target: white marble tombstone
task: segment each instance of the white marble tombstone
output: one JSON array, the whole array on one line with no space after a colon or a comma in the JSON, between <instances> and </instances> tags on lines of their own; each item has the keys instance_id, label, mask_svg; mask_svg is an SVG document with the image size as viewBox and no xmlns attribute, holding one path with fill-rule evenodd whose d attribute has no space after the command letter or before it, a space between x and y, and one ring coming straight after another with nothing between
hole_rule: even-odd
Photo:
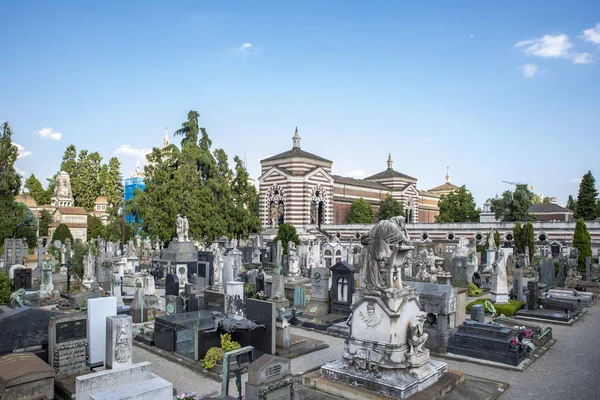
<instances>
[{"instance_id":1,"label":"white marble tombstone","mask_svg":"<svg viewBox=\"0 0 600 400\"><path fill-rule=\"evenodd\" d=\"M106 369L118 369L123 368L132 364L132 317L128 315L115 315L106 318L106 361L105 363Z\"/></svg>"},{"instance_id":2,"label":"white marble tombstone","mask_svg":"<svg viewBox=\"0 0 600 400\"><path fill-rule=\"evenodd\" d=\"M233 263L235 259L234 257L230 256L225 256L224 258L224 262L222 274L222 282L225 284L229 282L234 281L233 272Z\"/></svg>"},{"instance_id":3,"label":"white marble tombstone","mask_svg":"<svg viewBox=\"0 0 600 400\"><path fill-rule=\"evenodd\" d=\"M188 282L188 268L187 264L176 264L175 266L176 274L179 280L179 284L180 288L184 288L185 286Z\"/></svg>"},{"instance_id":4,"label":"white marble tombstone","mask_svg":"<svg viewBox=\"0 0 600 400\"><path fill-rule=\"evenodd\" d=\"M87 311L88 317L88 328L89 354L90 364L104 363L106 360L105 356L106 348L106 325L107 317L117 315L117 302L116 297L109 297L88 299L88 307Z\"/></svg>"},{"instance_id":5,"label":"white marble tombstone","mask_svg":"<svg viewBox=\"0 0 600 400\"><path fill-rule=\"evenodd\" d=\"M494 271L492 279L491 301L494 303L507 304L509 299L508 292L507 275L506 266L506 262L507 256L502 249L498 249L498 256L494 263L495 265Z\"/></svg>"}]
</instances>

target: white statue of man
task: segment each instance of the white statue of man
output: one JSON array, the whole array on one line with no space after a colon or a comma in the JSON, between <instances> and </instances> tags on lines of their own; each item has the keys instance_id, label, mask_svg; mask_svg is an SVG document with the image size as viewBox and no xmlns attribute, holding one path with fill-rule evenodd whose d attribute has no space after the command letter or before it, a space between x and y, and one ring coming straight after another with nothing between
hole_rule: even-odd
<instances>
[{"instance_id":1,"label":"white statue of man","mask_svg":"<svg viewBox=\"0 0 600 400\"><path fill-rule=\"evenodd\" d=\"M216 288L222 286L222 276L224 261L221 250L218 246L215 250L214 263L213 261L214 271L213 284Z\"/></svg>"},{"instance_id":2,"label":"white statue of man","mask_svg":"<svg viewBox=\"0 0 600 400\"><path fill-rule=\"evenodd\" d=\"M180 214L177 214L176 224L176 228L177 240L180 242L184 241L183 240L183 219Z\"/></svg>"},{"instance_id":3,"label":"white statue of man","mask_svg":"<svg viewBox=\"0 0 600 400\"><path fill-rule=\"evenodd\" d=\"M188 230L189 232L189 223L186 216L184 216L182 220L182 229L183 241L189 241Z\"/></svg>"}]
</instances>

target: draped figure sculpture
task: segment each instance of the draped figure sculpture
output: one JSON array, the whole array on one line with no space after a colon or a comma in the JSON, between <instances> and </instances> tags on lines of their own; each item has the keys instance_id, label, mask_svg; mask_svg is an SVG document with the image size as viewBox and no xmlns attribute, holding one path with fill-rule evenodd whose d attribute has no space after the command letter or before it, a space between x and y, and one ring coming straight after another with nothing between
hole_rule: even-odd
<instances>
[{"instance_id":1,"label":"draped figure sculpture","mask_svg":"<svg viewBox=\"0 0 600 400\"><path fill-rule=\"evenodd\" d=\"M406 229L404 217L397 216L387 220L379 221L371 230L368 234L362 235L361 242L364 246L362 256L363 279L368 289L402 289L402 284L400 268L402 267L404 260L409 254L412 249L410 238Z\"/></svg>"}]
</instances>

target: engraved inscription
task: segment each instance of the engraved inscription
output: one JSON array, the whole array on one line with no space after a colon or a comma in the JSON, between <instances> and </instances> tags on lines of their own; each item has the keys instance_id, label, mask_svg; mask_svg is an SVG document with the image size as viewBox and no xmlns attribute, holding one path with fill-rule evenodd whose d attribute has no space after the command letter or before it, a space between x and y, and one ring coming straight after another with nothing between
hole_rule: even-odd
<instances>
[{"instance_id":1,"label":"engraved inscription","mask_svg":"<svg viewBox=\"0 0 600 400\"><path fill-rule=\"evenodd\" d=\"M280 375L282 370L282 365L280 364L278 364L267 368L265 371L266 378L269 379Z\"/></svg>"},{"instance_id":2,"label":"engraved inscription","mask_svg":"<svg viewBox=\"0 0 600 400\"><path fill-rule=\"evenodd\" d=\"M82 371L89 367L89 348L87 342L81 342L71 345L63 345L65 346L55 348L53 356L53 365L56 372L62 374L70 374Z\"/></svg>"}]
</instances>

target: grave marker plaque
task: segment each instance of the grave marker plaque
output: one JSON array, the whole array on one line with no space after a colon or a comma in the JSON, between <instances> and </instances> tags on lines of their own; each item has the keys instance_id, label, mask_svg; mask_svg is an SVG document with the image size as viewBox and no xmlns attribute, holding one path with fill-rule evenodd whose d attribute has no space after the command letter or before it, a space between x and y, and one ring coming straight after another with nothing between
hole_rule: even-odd
<instances>
[{"instance_id":1,"label":"grave marker plaque","mask_svg":"<svg viewBox=\"0 0 600 400\"><path fill-rule=\"evenodd\" d=\"M268 355L264 355L248 367L248 380L245 387L247 400L260 400L264 399L277 400L289 400L293 399L294 390L293 389L293 381L290 377L290 360Z\"/></svg>"},{"instance_id":2,"label":"grave marker plaque","mask_svg":"<svg viewBox=\"0 0 600 400\"><path fill-rule=\"evenodd\" d=\"M48 363L54 368L57 377L85 372L89 370L90 366L89 355L89 343L87 339L87 317L83 314L72 314L64 316L55 316L50 318L48 331L49 337L49 350Z\"/></svg>"}]
</instances>

